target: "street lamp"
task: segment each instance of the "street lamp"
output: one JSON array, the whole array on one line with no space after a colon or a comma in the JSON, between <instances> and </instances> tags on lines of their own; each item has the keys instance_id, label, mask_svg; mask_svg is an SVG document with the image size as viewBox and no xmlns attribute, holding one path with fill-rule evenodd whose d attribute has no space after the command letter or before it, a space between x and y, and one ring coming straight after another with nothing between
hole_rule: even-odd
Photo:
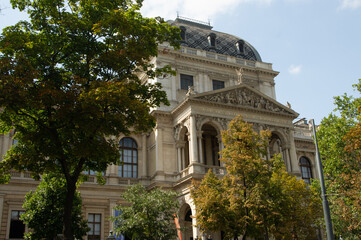
<instances>
[{"instance_id":1,"label":"street lamp","mask_svg":"<svg viewBox=\"0 0 361 240\"><path fill-rule=\"evenodd\" d=\"M318 174L320 179L321 191L321 193L323 208L325 222L327 235L327 240L334 240L331 217L330 216L330 211L328 202L327 197L325 185L324 181L323 168L319 151L314 120L312 118L310 121L311 127L312 125L314 139L316 150L316 158Z\"/></svg>"}]
</instances>

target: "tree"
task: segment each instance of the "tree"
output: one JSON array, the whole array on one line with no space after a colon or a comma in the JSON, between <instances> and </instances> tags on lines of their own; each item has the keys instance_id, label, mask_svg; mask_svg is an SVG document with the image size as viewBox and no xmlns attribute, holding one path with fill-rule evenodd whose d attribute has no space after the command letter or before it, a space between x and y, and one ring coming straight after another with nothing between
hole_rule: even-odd
<instances>
[{"instance_id":1,"label":"tree","mask_svg":"<svg viewBox=\"0 0 361 240\"><path fill-rule=\"evenodd\" d=\"M110 136L127 135L133 132L143 132L155 125L155 118L149 114L151 108L168 103L165 92L161 90L160 84L143 84L140 78L141 73L150 79L158 75L174 73L169 66L157 69L149 60L157 55L159 43L166 41L172 46L178 46L179 30L168 25L160 18L143 18L139 11L143 1L115 0L11 0L13 7L29 12L30 22L23 21L4 29L0 38L0 133L6 133L12 129L16 129L15 138L19 140L17 145L12 147L0 164L0 175L3 182L8 180L8 170L30 171L36 179L42 174L51 172L64 175L67 189L64 210L64 239L73 239L73 231L71 225L71 216L77 181L83 170L104 171L109 164L116 164L119 160L118 143Z\"/></svg>"},{"instance_id":2,"label":"tree","mask_svg":"<svg viewBox=\"0 0 361 240\"><path fill-rule=\"evenodd\" d=\"M358 143L360 115L359 110L361 106L361 98L355 98L346 94L335 98L335 110L336 114L331 113L328 117L323 118L317 132L319 143L320 152L324 168L326 186L328 190L328 195L335 236L341 236L345 239L359 239L361 236L361 204L359 187L361 183L361 177L360 172L361 168L358 150ZM361 88L361 82L353 86L360 92Z\"/></svg>"},{"instance_id":3,"label":"tree","mask_svg":"<svg viewBox=\"0 0 361 240\"><path fill-rule=\"evenodd\" d=\"M319 227L318 220L322 215L322 207L319 192L314 188L310 187L302 180L298 179L287 172L284 166L274 171L270 180L270 187L269 192L272 193L268 195L272 202L271 206L274 213L268 221L269 222L270 230L275 239L315 239L317 234L317 230Z\"/></svg>"},{"instance_id":4,"label":"tree","mask_svg":"<svg viewBox=\"0 0 361 240\"><path fill-rule=\"evenodd\" d=\"M157 188L148 192L144 187L138 184L130 186L122 196L131 206L120 205L116 207L116 210L120 211L120 215L112 219L116 222L115 229L115 233L119 235L123 234L134 240L141 240L145 239L152 240L167 240L174 239L177 235L177 230L174 221L174 216L178 210L179 205L176 199L177 194L174 192L164 190Z\"/></svg>"},{"instance_id":5,"label":"tree","mask_svg":"<svg viewBox=\"0 0 361 240\"><path fill-rule=\"evenodd\" d=\"M222 179L218 179L210 170L200 184L195 184L191 193L195 204L197 222L202 231L225 231L225 239L235 239L242 234L244 240L248 237L259 239L262 235L265 239L269 239L271 234L275 239L306 239L316 231L312 225L315 223L313 216L318 216L320 207L320 201L313 190L307 188L305 183L288 174L280 157L276 155L270 159L266 159L268 143L270 135L270 131L262 131L258 134L252 128L251 124L243 122L242 118L238 115L229 125L229 129L222 132L222 140L225 146L222 152L222 160L225 164L227 173Z\"/></svg>"},{"instance_id":6,"label":"tree","mask_svg":"<svg viewBox=\"0 0 361 240\"><path fill-rule=\"evenodd\" d=\"M32 230L26 235L26 239L42 239L53 240L57 235L62 233L64 205L67 188L65 179L60 176L52 174L45 174L35 192L29 192L25 197L25 201L22 207L25 209L25 213L21 215L21 220ZM76 192L74 196L72 216L72 225L75 238L80 240L88 232L87 222L83 218L81 209L82 205L81 197L79 192Z\"/></svg>"}]
</instances>

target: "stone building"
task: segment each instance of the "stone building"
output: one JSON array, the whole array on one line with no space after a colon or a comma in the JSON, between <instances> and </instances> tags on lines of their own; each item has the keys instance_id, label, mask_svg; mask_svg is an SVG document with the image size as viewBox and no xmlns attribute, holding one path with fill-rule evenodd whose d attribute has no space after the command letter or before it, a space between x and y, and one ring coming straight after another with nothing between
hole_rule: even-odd
<instances>
[{"instance_id":1,"label":"stone building","mask_svg":"<svg viewBox=\"0 0 361 240\"><path fill-rule=\"evenodd\" d=\"M192 179L201 179L209 169L221 177L226 172L219 159L219 152L222 148L221 131L226 129L229 122L237 115L242 115L245 121L252 123L255 130L270 129L272 133L269 154L281 153L288 171L307 182L316 177L313 140L307 122L303 119L297 120L298 114L289 106L284 106L276 100L275 79L279 72L272 70L272 64L263 62L257 50L249 43L241 38L213 30L209 24L178 17L175 21L168 22L181 28L181 50L174 50L165 44L159 46L159 55L152 60L155 66L171 65L178 72L176 76L151 79L141 76L144 82L160 82L168 95L170 106L162 106L151 111L157 120L156 128L146 133L132 136L118 136L121 148L125 150L122 159L124 166L110 166L105 174L106 184L102 186L96 183L96 179L91 172L87 182L81 185L80 189L83 200L83 212L93 229L89 234L88 239L106 239L113 226L108 217L115 214L113 207L122 202L119 196L131 184L140 183L150 188L163 187L177 191L179 195L180 206L179 217L181 226L188 226L187 231L183 232L182 239L194 239L198 237L216 239L221 239L221 233L217 233L202 235L194 225L196 220L190 217L195 211L190 194L190 186ZM17 219L22 211L24 196L30 189L35 189L38 183L30 178L30 174L24 173L12 172L12 180L8 185L0 185L0 239L17 239L27 228ZM11 134L0 136L0 151L3 156L15 141Z\"/></svg>"}]
</instances>

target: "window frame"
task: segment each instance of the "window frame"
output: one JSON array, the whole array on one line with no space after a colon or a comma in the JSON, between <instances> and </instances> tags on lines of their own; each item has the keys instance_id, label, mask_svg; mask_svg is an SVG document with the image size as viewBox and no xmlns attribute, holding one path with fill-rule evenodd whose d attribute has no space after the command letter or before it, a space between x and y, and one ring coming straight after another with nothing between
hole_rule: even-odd
<instances>
[{"instance_id":1,"label":"window frame","mask_svg":"<svg viewBox=\"0 0 361 240\"><path fill-rule=\"evenodd\" d=\"M102 238L102 214L100 213L88 213L88 226L90 229L89 225L90 224L94 225L93 226L93 234L95 231L95 225L99 224L99 235L95 235L95 234L90 235L88 234L92 231L90 230L87 233L87 239L90 240L97 240ZM96 222L95 220L95 216L98 215L99 215L99 222ZM92 214L93 216L93 222L89 221L89 218Z\"/></svg>"},{"instance_id":2,"label":"window frame","mask_svg":"<svg viewBox=\"0 0 361 240\"><path fill-rule=\"evenodd\" d=\"M302 179L308 184L311 184L311 179L313 178L312 171L312 167L311 162L307 157L303 156L301 156L299 160L299 163L301 174Z\"/></svg>"},{"instance_id":3,"label":"window frame","mask_svg":"<svg viewBox=\"0 0 361 240\"><path fill-rule=\"evenodd\" d=\"M191 87L194 86L194 77L193 75L185 74L180 74L180 89L183 90L188 90L190 86Z\"/></svg>"},{"instance_id":4,"label":"window frame","mask_svg":"<svg viewBox=\"0 0 361 240\"><path fill-rule=\"evenodd\" d=\"M23 223L21 219L20 221L20 216L25 213L25 210L13 209L9 209L9 217L8 234L8 239L23 239L23 236L21 237L12 237L11 234L11 229L12 221L18 221L22 222L23 226L24 226L24 230L23 235L28 231L26 229L26 224ZM13 219L12 214L14 212L18 212L17 217L17 219Z\"/></svg>"},{"instance_id":5,"label":"window frame","mask_svg":"<svg viewBox=\"0 0 361 240\"><path fill-rule=\"evenodd\" d=\"M137 143L133 138L129 137L123 137L119 142L119 146L121 156L120 159L121 165L118 166L118 176L124 178L138 178L138 172L139 168L138 163L139 163L138 158L139 154L138 153L138 147ZM130 151L131 155L131 162L125 162L124 160L125 154L122 154L126 151ZM130 166L131 168L131 176L125 176L124 166ZM133 146L129 147L125 146L124 141L128 139L132 140L131 141L131 145ZM134 156L134 152L136 152L136 156ZM123 140L123 145L122 143Z\"/></svg>"},{"instance_id":6,"label":"window frame","mask_svg":"<svg viewBox=\"0 0 361 240\"><path fill-rule=\"evenodd\" d=\"M217 41L216 38L217 37L215 33L210 33L207 38L208 38L208 43L210 48L216 48L217 43L215 42Z\"/></svg>"},{"instance_id":7,"label":"window frame","mask_svg":"<svg viewBox=\"0 0 361 240\"><path fill-rule=\"evenodd\" d=\"M236 43L237 53L240 54L244 54L245 50L245 42L242 40L238 40Z\"/></svg>"},{"instance_id":8,"label":"window frame","mask_svg":"<svg viewBox=\"0 0 361 240\"><path fill-rule=\"evenodd\" d=\"M186 27L182 26L179 27L181 31L180 32L181 42L186 42L186 29L187 31Z\"/></svg>"},{"instance_id":9,"label":"window frame","mask_svg":"<svg viewBox=\"0 0 361 240\"><path fill-rule=\"evenodd\" d=\"M217 80L213 79L212 82L212 86L213 90L216 90L225 88L225 81L219 80Z\"/></svg>"}]
</instances>

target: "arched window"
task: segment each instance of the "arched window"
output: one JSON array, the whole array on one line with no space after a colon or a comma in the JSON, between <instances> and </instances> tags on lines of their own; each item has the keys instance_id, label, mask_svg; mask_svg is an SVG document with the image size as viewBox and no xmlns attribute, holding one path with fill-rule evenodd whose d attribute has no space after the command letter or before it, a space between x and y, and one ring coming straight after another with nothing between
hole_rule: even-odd
<instances>
[{"instance_id":1,"label":"arched window","mask_svg":"<svg viewBox=\"0 0 361 240\"><path fill-rule=\"evenodd\" d=\"M238 40L236 43L237 53L239 54L244 53L244 41L242 40Z\"/></svg>"},{"instance_id":2,"label":"arched window","mask_svg":"<svg viewBox=\"0 0 361 240\"><path fill-rule=\"evenodd\" d=\"M186 41L186 28L184 26L180 26L180 31L181 29L180 33L181 39L182 41Z\"/></svg>"},{"instance_id":3,"label":"arched window","mask_svg":"<svg viewBox=\"0 0 361 240\"><path fill-rule=\"evenodd\" d=\"M299 161L299 163L301 170L302 178L306 183L310 184L311 182L312 176L311 165L309 160L305 157L301 157Z\"/></svg>"},{"instance_id":4,"label":"arched window","mask_svg":"<svg viewBox=\"0 0 361 240\"><path fill-rule=\"evenodd\" d=\"M216 47L216 34L212 33L208 35L208 39L209 47L214 48Z\"/></svg>"},{"instance_id":5,"label":"arched window","mask_svg":"<svg viewBox=\"0 0 361 240\"><path fill-rule=\"evenodd\" d=\"M123 164L118 166L118 174L120 177L133 178L137 178L138 168L138 159L137 144L132 138L126 137L120 140L120 151L121 157L120 159L122 163Z\"/></svg>"}]
</instances>

